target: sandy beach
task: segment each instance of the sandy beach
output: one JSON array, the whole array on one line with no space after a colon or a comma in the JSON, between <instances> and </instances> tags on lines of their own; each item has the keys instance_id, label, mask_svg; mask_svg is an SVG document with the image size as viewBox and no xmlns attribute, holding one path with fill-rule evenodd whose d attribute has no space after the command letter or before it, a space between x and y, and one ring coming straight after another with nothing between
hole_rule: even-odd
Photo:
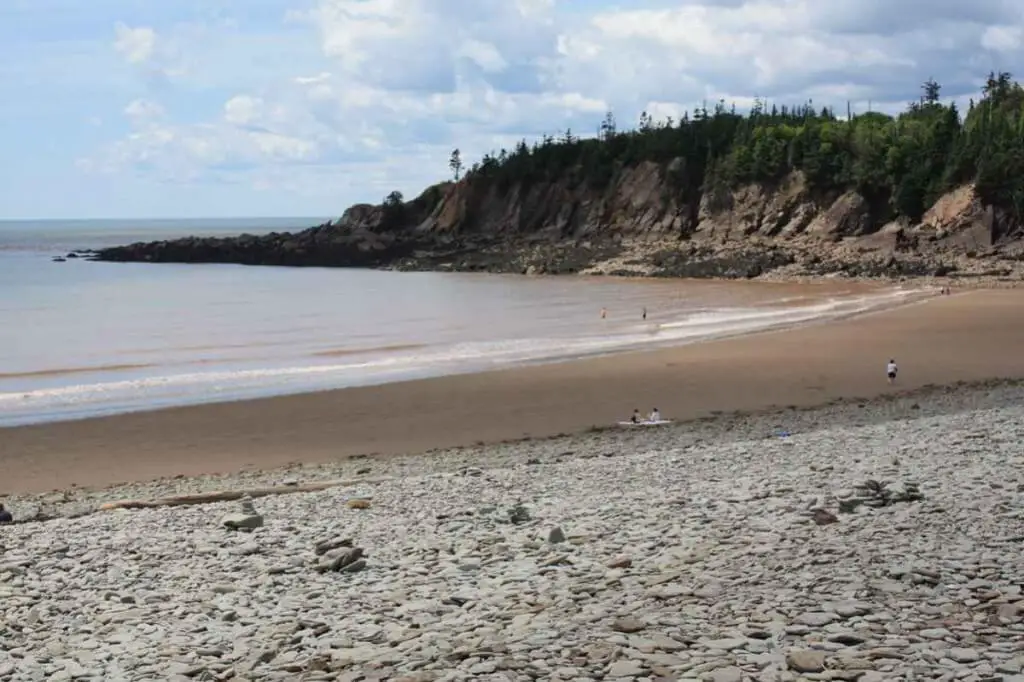
<instances>
[{"instance_id":1,"label":"sandy beach","mask_svg":"<svg viewBox=\"0 0 1024 682\"><path fill-rule=\"evenodd\" d=\"M689 420L721 412L752 411L791 406L808 407L843 398L867 398L931 385L994 378L1024 378L1024 318L1020 317L1024 294L1015 290L977 290L832 323L660 350L516 369L275 398L172 409L78 421L0 429L1 494L42 491L78 486L90 487L162 477L273 468L295 462L316 463L358 455L389 455L516 439L546 437L611 425L637 408L645 412L656 405L667 418ZM891 356L901 365L900 378L896 387L887 386L883 368Z\"/></svg>"}]
</instances>

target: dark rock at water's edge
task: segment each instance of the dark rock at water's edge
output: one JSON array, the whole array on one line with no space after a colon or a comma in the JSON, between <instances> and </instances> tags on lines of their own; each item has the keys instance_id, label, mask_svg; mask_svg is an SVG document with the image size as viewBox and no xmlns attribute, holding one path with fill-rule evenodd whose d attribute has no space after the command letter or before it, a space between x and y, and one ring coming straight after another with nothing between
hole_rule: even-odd
<instances>
[{"instance_id":1,"label":"dark rock at water's edge","mask_svg":"<svg viewBox=\"0 0 1024 682\"><path fill-rule=\"evenodd\" d=\"M146 243L98 250L94 260L195 263L233 263L251 265L351 267L382 267L413 254L418 240L390 234L348 233L326 224L296 233L273 233L259 236L243 235L236 237L194 237Z\"/></svg>"}]
</instances>

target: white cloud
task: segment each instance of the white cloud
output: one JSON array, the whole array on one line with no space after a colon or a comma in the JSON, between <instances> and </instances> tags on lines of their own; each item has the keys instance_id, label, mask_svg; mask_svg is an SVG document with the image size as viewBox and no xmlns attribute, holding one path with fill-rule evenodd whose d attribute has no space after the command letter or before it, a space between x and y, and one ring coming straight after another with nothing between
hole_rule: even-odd
<instances>
[{"instance_id":1,"label":"white cloud","mask_svg":"<svg viewBox=\"0 0 1024 682\"><path fill-rule=\"evenodd\" d=\"M279 133L255 130L245 130L228 125L208 124L189 126L175 126L154 124L134 132L110 147L100 158L87 160L88 167L107 172L117 172L125 167L144 167L161 179L179 181L183 178L198 177L206 170L217 170L226 167L242 170L265 165L281 165L315 162L321 151L316 141Z\"/></svg>"},{"instance_id":2,"label":"white cloud","mask_svg":"<svg viewBox=\"0 0 1024 682\"><path fill-rule=\"evenodd\" d=\"M217 36L210 33L226 31L229 24L213 27L202 23L175 25L158 29L150 26L131 27L121 21L114 25L114 51L119 54L126 64L134 69L146 79L150 85L181 79L186 76L202 77L193 59L217 44Z\"/></svg>"},{"instance_id":3,"label":"white cloud","mask_svg":"<svg viewBox=\"0 0 1024 682\"><path fill-rule=\"evenodd\" d=\"M376 196L398 186L408 194L446 174L447 154L457 145L468 161L490 150L570 128L584 134L595 130L605 111L612 109L622 125L629 125L643 109L657 118L676 117L705 101L751 102L755 96L785 105L812 100L842 108L849 99L855 110L901 107L918 95L918 84L934 76L950 98L976 93L981 78L991 69L1024 73L1024 14L1018 4L996 0L763 0L687 0L674 4L637 1L619 9L550 0L314 0L311 10L280 17L293 45L318 51L300 59L254 62L253 55L281 54L252 39L253 52L210 53L219 29L239 40L239 28L226 26L159 35L152 29L115 26L117 49L130 64L186 64L208 93L216 86L223 91L220 110L201 123L176 123L137 102L126 113L132 120L149 122L106 150L101 167L131 166L168 177L226 174L294 187L309 177L309 186L339 192L337 203ZM348 187L365 189L366 196L343 195ZM212 71L221 74L219 84L201 78ZM275 49L285 50L284 37L276 36Z\"/></svg>"},{"instance_id":4,"label":"white cloud","mask_svg":"<svg viewBox=\"0 0 1024 682\"><path fill-rule=\"evenodd\" d=\"M153 28L144 26L133 28L119 21L115 26L115 33L116 39L113 47L131 64L142 64L151 59L155 52L157 41L157 35Z\"/></svg>"},{"instance_id":5,"label":"white cloud","mask_svg":"<svg viewBox=\"0 0 1024 682\"><path fill-rule=\"evenodd\" d=\"M325 82L331 78L331 72L322 72L315 76L298 76L293 79L295 83L302 85L312 85Z\"/></svg>"},{"instance_id":6,"label":"white cloud","mask_svg":"<svg viewBox=\"0 0 1024 682\"><path fill-rule=\"evenodd\" d=\"M986 28L981 38L981 46L986 49L1004 53L1010 53L1022 50L1024 46L1024 29L1020 26L991 26Z\"/></svg>"},{"instance_id":7,"label":"white cloud","mask_svg":"<svg viewBox=\"0 0 1024 682\"><path fill-rule=\"evenodd\" d=\"M239 126L248 126L256 123L263 113L264 105L263 99L246 95L239 95L231 98L224 104L224 120L229 124Z\"/></svg>"},{"instance_id":8,"label":"white cloud","mask_svg":"<svg viewBox=\"0 0 1024 682\"><path fill-rule=\"evenodd\" d=\"M457 54L462 57L470 59L486 72L496 72L504 70L508 64L498 49L492 44L468 38L461 46Z\"/></svg>"},{"instance_id":9,"label":"white cloud","mask_svg":"<svg viewBox=\"0 0 1024 682\"><path fill-rule=\"evenodd\" d=\"M150 124L163 117L165 114L163 107L157 103L146 99L136 99L129 103L124 109L124 113L135 125L145 125Z\"/></svg>"}]
</instances>

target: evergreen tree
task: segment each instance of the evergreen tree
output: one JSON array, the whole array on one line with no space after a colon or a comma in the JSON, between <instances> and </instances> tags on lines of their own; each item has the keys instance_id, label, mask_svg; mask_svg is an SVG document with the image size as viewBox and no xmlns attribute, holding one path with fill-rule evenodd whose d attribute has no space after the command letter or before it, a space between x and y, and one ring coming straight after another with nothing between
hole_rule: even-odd
<instances>
[{"instance_id":1,"label":"evergreen tree","mask_svg":"<svg viewBox=\"0 0 1024 682\"><path fill-rule=\"evenodd\" d=\"M1024 90L1007 72L988 74L980 96L962 117L955 104L942 104L940 84L931 78L921 85L921 95L896 117L870 111L856 115L848 105L845 118L837 118L833 109L809 101L797 107L767 103L759 97L745 116L720 100L710 112L706 104L673 120L657 122L646 112L641 113L637 130L621 132L611 111L606 113L594 138L582 138L567 130L557 140L548 134L530 147L524 139L510 151L490 152L471 168L465 179L473 183L496 183L502 189L545 181L572 180L596 189L607 187L622 170L646 161L662 165L667 187L681 202L696 203L703 192L722 197L743 183L775 183L793 171L802 173L813 192L856 190L874 202L887 203L893 216L916 220L944 192L963 183L974 183L982 200L1024 221ZM458 179L462 164L455 150L450 166Z\"/></svg>"},{"instance_id":2,"label":"evergreen tree","mask_svg":"<svg viewBox=\"0 0 1024 682\"><path fill-rule=\"evenodd\" d=\"M401 222L405 219L406 211L403 194L397 190L389 193L385 198L382 204L383 218L381 223L391 228L401 227Z\"/></svg>"},{"instance_id":3,"label":"evergreen tree","mask_svg":"<svg viewBox=\"0 0 1024 682\"><path fill-rule=\"evenodd\" d=\"M456 148L452 152L449 161L449 167L453 174L455 182L459 182L461 171L463 167L460 150Z\"/></svg>"}]
</instances>

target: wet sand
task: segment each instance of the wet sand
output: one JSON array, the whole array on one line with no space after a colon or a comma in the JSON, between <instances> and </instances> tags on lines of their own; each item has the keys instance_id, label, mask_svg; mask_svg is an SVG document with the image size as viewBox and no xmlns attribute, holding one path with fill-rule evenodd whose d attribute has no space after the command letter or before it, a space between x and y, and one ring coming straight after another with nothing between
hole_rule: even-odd
<instances>
[{"instance_id":1,"label":"wet sand","mask_svg":"<svg viewBox=\"0 0 1024 682\"><path fill-rule=\"evenodd\" d=\"M638 408L643 412L657 406L665 417L685 421L724 411L751 411L790 406L810 407L840 398L868 398L929 385L988 379L1024 377L1024 294L1016 290L979 290L831 323L667 349L516 369L258 400L180 408L78 421L0 429L0 494L103 485L178 475L188 476L275 467L294 462L321 462L350 456L425 452L431 449L575 432L613 424ZM885 362L892 356L902 367L896 387L885 383Z\"/></svg>"}]
</instances>

